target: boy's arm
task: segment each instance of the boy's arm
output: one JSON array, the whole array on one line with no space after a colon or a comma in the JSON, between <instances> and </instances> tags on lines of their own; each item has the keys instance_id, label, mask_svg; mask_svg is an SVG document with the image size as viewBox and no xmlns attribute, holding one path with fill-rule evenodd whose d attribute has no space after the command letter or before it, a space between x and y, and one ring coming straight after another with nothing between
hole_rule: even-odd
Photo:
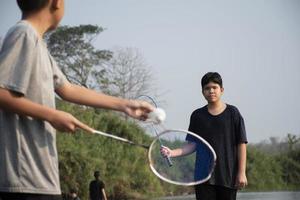
<instances>
[{"instance_id":1,"label":"boy's arm","mask_svg":"<svg viewBox=\"0 0 300 200\"><path fill-rule=\"evenodd\" d=\"M167 156L174 157L185 156L190 154L194 152L196 148L196 143L190 142L186 144L183 147L175 149L172 150L165 146L162 146L160 150L162 155Z\"/></svg>"},{"instance_id":2,"label":"boy's arm","mask_svg":"<svg viewBox=\"0 0 300 200\"><path fill-rule=\"evenodd\" d=\"M247 185L246 168L246 144L244 143L240 143L238 146L238 169L236 181L236 186L239 190Z\"/></svg>"},{"instance_id":3,"label":"boy's arm","mask_svg":"<svg viewBox=\"0 0 300 200\"><path fill-rule=\"evenodd\" d=\"M56 93L64 100L79 104L93 107L110 109L120 111L125 113L132 117L139 119L145 120L147 118L147 114L155 108L148 103L143 101L129 100L119 98L103 94L104 93L98 93L92 90L79 86L70 83L66 83L57 89L56 88Z\"/></svg>"},{"instance_id":4,"label":"boy's arm","mask_svg":"<svg viewBox=\"0 0 300 200\"><path fill-rule=\"evenodd\" d=\"M18 114L18 115L29 116L33 118L42 120L47 121L55 128L61 131L74 132L77 127L85 129L90 129L88 126L82 123L70 114L47 107L33 102L18 94L2 88L0 88L0 108L6 111Z\"/></svg>"},{"instance_id":5,"label":"boy's arm","mask_svg":"<svg viewBox=\"0 0 300 200\"><path fill-rule=\"evenodd\" d=\"M106 200L107 200L107 196L106 195L104 187L101 191L103 195L103 199Z\"/></svg>"}]
</instances>

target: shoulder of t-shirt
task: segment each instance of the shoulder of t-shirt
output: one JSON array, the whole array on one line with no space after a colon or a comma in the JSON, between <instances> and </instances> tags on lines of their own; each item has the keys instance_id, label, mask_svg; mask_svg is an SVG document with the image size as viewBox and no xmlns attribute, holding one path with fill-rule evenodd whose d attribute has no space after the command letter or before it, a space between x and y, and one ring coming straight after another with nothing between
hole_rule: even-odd
<instances>
[{"instance_id":1,"label":"shoulder of t-shirt","mask_svg":"<svg viewBox=\"0 0 300 200\"><path fill-rule=\"evenodd\" d=\"M207 108L206 109L206 105L202 107L197 109L192 112L191 117L192 117L200 113L205 112Z\"/></svg>"},{"instance_id":2,"label":"shoulder of t-shirt","mask_svg":"<svg viewBox=\"0 0 300 200\"><path fill-rule=\"evenodd\" d=\"M18 39L27 39L33 42L35 43L33 44L37 44L38 40L38 37L36 32L33 27L26 22L22 21L21 21L17 23L17 24L10 28L8 32L7 33L5 38L8 39L15 41Z\"/></svg>"},{"instance_id":3,"label":"shoulder of t-shirt","mask_svg":"<svg viewBox=\"0 0 300 200\"><path fill-rule=\"evenodd\" d=\"M238 108L235 106L230 104L226 104L228 108L232 111L237 112L239 112Z\"/></svg>"},{"instance_id":4,"label":"shoulder of t-shirt","mask_svg":"<svg viewBox=\"0 0 300 200\"><path fill-rule=\"evenodd\" d=\"M228 109L233 113L234 117L240 117L241 115L239 110L236 106L228 104L227 105Z\"/></svg>"}]
</instances>

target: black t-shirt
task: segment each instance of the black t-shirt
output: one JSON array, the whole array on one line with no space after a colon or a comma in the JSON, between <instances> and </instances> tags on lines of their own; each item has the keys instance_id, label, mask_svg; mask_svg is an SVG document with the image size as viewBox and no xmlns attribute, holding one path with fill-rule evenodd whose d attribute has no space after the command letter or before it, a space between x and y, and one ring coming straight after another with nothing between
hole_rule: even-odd
<instances>
[{"instance_id":1,"label":"black t-shirt","mask_svg":"<svg viewBox=\"0 0 300 200\"><path fill-rule=\"evenodd\" d=\"M100 180L95 180L91 181L89 188L90 198L92 200L102 200L103 198L102 189L106 188L105 187L104 183Z\"/></svg>"},{"instance_id":2,"label":"black t-shirt","mask_svg":"<svg viewBox=\"0 0 300 200\"><path fill-rule=\"evenodd\" d=\"M215 168L210 179L206 182L207 184L223 186L231 188L234 188L238 166L238 144L243 143L247 143L247 140L245 128L244 121L240 113L236 107L231 105L227 105L226 109L220 114L215 116L210 114L208 111L207 105L198 109L193 112L190 119L189 131L196 133L208 142L212 146L216 153L217 157ZM197 157L199 156L197 153Z\"/></svg>"}]
</instances>

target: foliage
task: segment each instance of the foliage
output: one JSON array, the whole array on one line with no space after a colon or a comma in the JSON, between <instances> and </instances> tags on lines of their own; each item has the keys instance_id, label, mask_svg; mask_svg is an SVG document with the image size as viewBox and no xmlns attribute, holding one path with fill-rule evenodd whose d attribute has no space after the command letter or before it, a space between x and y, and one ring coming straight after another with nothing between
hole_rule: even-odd
<instances>
[{"instance_id":1,"label":"foliage","mask_svg":"<svg viewBox=\"0 0 300 200\"><path fill-rule=\"evenodd\" d=\"M92 42L104 29L95 25L82 25L73 27L63 26L46 35L45 39L46 39L50 53L54 57L62 71L70 82L89 88L100 90L104 93L130 99L134 99L143 94L154 96L158 96L154 92L153 74L139 50L134 48L116 48L112 51L104 50L98 50L93 46Z\"/></svg>"},{"instance_id":2,"label":"foliage","mask_svg":"<svg viewBox=\"0 0 300 200\"><path fill-rule=\"evenodd\" d=\"M247 175L249 184L248 188L254 190L278 190L283 184L282 175L282 171L281 167L278 162L275 158L260 151L259 151L254 148L249 147L248 154L247 159L248 157L247 170Z\"/></svg>"},{"instance_id":3,"label":"foliage","mask_svg":"<svg viewBox=\"0 0 300 200\"><path fill-rule=\"evenodd\" d=\"M155 195L163 195L163 191L159 179L153 176L148 166L147 159L147 152L143 149L118 142L105 137L91 135L78 131L75 135L58 133L58 143L60 174L62 189L66 194L72 188L77 188L82 199L87 199L88 193L88 184L93 178L93 171L100 170L104 181L106 185L106 190L110 198L108 199L130 199L138 197L140 199L148 196L152 196L151 191L155 191ZM96 114L95 110L68 104L58 101L59 108L71 113L78 118L96 129L115 134L140 143L149 143L151 138L147 135L136 125L132 122L126 122L112 112L98 111Z\"/></svg>"},{"instance_id":4,"label":"foliage","mask_svg":"<svg viewBox=\"0 0 300 200\"><path fill-rule=\"evenodd\" d=\"M94 88L94 82L93 78L102 79L104 71L103 67L103 63L109 60L112 56L112 52L105 50L98 50L93 46L92 42L94 38L104 30L104 28L93 25L82 25L73 27L62 26L57 29L53 32L49 33L45 38L47 42L49 51L58 63L59 66L70 82L78 84L85 87ZM93 77L91 76L96 73L99 76Z\"/></svg>"},{"instance_id":5,"label":"foliage","mask_svg":"<svg viewBox=\"0 0 300 200\"><path fill-rule=\"evenodd\" d=\"M282 177L284 181L286 186L288 189L299 190L300 188L300 147L297 151L295 148L295 150L291 148L287 153L283 154L281 154L276 157L282 167L282 173L283 171Z\"/></svg>"},{"instance_id":6,"label":"foliage","mask_svg":"<svg viewBox=\"0 0 300 200\"><path fill-rule=\"evenodd\" d=\"M255 145L249 145L248 152L247 171L247 175L249 184L248 189L257 191L258 190L300 190L300 156L299 137L294 135L288 134L286 138L283 142L279 142L279 140L273 141L271 146L266 145L262 147L262 143ZM273 149L273 152L270 152L270 149Z\"/></svg>"}]
</instances>

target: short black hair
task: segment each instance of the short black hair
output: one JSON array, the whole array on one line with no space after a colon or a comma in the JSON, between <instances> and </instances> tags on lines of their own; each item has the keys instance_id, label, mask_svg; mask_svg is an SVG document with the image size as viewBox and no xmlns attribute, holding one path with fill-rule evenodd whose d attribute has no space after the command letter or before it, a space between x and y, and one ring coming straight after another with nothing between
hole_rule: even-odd
<instances>
[{"instance_id":1,"label":"short black hair","mask_svg":"<svg viewBox=\"0 0 300 200\"><path fill-rule=\"evenodd\" d=\"M100 171L95 171L94 174L95 177L99 177L100 175Z\"/></svg>"},{"instance_id":2,"label":"short black hair","mask_svg":"<svg viewBox=\"0 0 300 200\"><path fill-rule=\"evenodd\" d=\"M220 85L221 89L223 86L222 79L221 75L217 72L209 72L207 73L202 77L201 82L202 90L206 84L207 85L210 82L212 82Z\"/></svg>"},{"instance_id":3,"label":"short black hair","mask_svg":"<svg viewBox=\"0 0 300 200\"><path fill-rule=\"evenodd\" d=\"M22 12L23 13L27 13L37 11L45 7L49 2L49 0L17 0L17 3Z\"/></svg>"}]
</instances>

